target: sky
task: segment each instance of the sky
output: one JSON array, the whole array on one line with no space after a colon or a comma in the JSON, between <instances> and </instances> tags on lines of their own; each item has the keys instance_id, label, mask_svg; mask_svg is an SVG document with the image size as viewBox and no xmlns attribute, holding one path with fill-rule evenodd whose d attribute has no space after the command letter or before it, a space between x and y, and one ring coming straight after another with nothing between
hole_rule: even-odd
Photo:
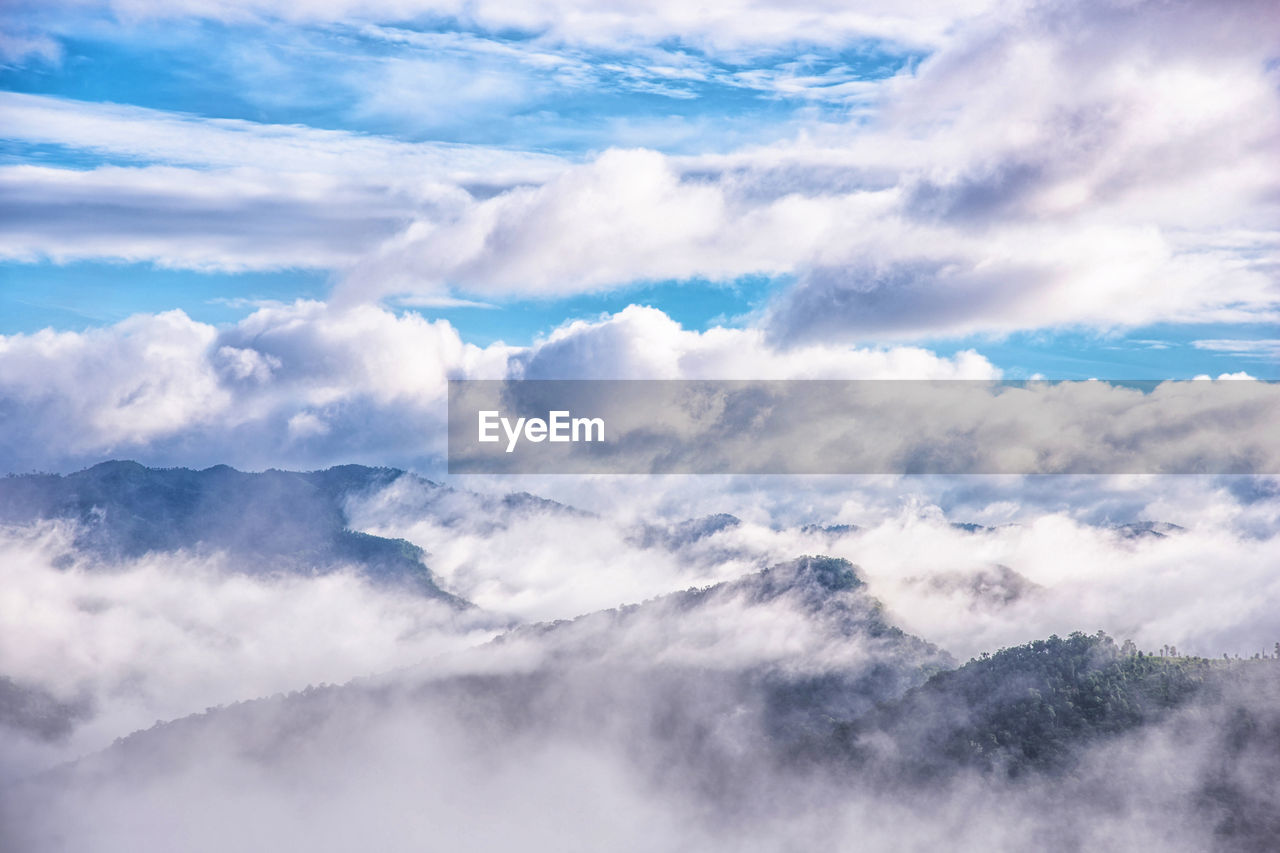
<instances>
[{"instance_id":1,"label":"sky","mask_svg":"<svg viewBox=\"0 0 1280 853\"><path fill-rule=\"evenodd\" d=\"M973 376L1136 379L1280 375L1280 19L1268 3L971 0L919 3L736 0L709 5L572 0L537 2L193 0L14 0L0 9L0 402L4 469L63 468L112 454L181 462L216 429L239 431L233 463L340 462L333 449L416 394L438 402L444 378L515 376L540 357L543 377L710 377L696 353L717 346L777 378ZM721 357L717 376L753 378L752 370ZM346 456L377 457L378 441L361 437Z\"/></svg>"}]
</instances>

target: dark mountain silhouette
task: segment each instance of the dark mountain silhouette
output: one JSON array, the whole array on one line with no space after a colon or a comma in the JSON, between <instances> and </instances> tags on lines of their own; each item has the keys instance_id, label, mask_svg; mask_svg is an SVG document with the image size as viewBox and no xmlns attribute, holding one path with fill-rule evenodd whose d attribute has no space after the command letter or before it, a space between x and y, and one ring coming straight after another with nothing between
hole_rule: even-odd
<instances>
[{"instance_id":1,"label":"dark mountain silhouette","mask_svg":"<svg viewBox=\"0 0 1280 853\"><path fill-rule=\"evenodd\" d=\"M349 529L343 506L349 497L384 487L404 473L394 469L348 465L315 472L268 471L248 474L223 465L197 471L183 468L153 469L129 461L110 461L70 475L23 475L0 478L0 523L23 524L43 520L61 520L75 523L74 547L91 558L111 560L177 550L227 553L236 569L249 573L281 572L319 574L352 565L377 582L401 584L462 607L467 603L439 588L426 564L423 550L407 541L369 535Z\"/></svg>"},{"instance_id":2,"label":"dark mountain silhouette","mask_svg":"<svg viewBox=\"0 0 1280 853\"><path fill-rule=\"evenodd\" d=\"M1016 776L1031 770L1065 772L1084 745L1161 720L1170 712L1217 688L1226 671L1215 673L1213 664L1205 658L1160 657L1124 651L1102 631L1092 636L1077 632L1064 638L1056 636L982 655L955 670L939 673L859 724L862 728L889 734L896 745L894 775L918 779L937 779L950 772L970 768Z\"/></svg>"}]
</instances>

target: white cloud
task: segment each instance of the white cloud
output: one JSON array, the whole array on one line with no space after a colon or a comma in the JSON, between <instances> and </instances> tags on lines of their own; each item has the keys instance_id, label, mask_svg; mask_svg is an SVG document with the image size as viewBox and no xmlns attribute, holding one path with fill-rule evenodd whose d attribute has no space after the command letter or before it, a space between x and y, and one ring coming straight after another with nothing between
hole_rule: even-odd
<instances>
[{"instance_id":1,"label":"white cloud","mask_svg":"<svg viewBox=\"0 0 1280 853\"><path fill-rule=\"evenodd\" d=\"M14 790L6 830L22 849L119 850L192 838L200 850L305 844L334 851L374 839L386 850L416 849L424 838L483 849L565 849L564 815L587 807L570 839L588 850L661 846L763 851L844 843L888 849L1026 850L1051 838L1122 849L1200 850L1212 845L1210 823L1196 808L1208 779L1268 790L1250 762L1221 762L1230 714L1274 708L1274 691L1246 694L1247 681L1163 724L1152 719L1138 732L1080 745L1069 774L931 776L926 788L896 777L811 773L807 761L781 767L769 759L778 729L763 729L759 686L813 673L848 674L884 658L860 638L823 630L822 620L777 601L710 595L695 609L665 603L516 635L488 648L441 657L345 688L241 705L158 727L65 771ZM1274 642L1276 501L1269 538L1242 536L1235 523L1247 508L1204 481L1158 481L1133 488L1150 509L1191 525L1166 537L1129 536L1048 513L1019 526L974 533L957 530L929 503L900 507L875 520L857 504L848 508L867 528L824 543L857 556L871 592L887 601L886 618L967 653L1075 629L1100 627L1148 648L1173 643L1184 653L1253 652ZM70 652L73 673L116 673L118 660L141 662L133 676L145 685L210 691L199 677L225 676L224 661L273 680L262 661L297 654L300 671L333 671L333 643L343 664L361 659L342 642L399 645L392 631L423 622L407 603L365 599L346 586L267 589L205 578L180 583L137 567L117 577L22 567L17 598L36 589L59 619L37 624L42 660ZM475 547L475 569L513 580L508 602L530 589L517 561L537 560L544 572L581 580L594 555L576 549L586 521L537 511L505 540L478 533L479 512L437 535ZM993 601L956 584L932 584L1001 560L1040 586L1020 599ZM749 523L717 535L716 547L736 544L762 556L811 546L819 536ZM513 546L536 521L545 527L520 555ZM64 630L80 631L91 644L50 642ZM739 667L762 666L766 677L732 678ZM859 744L876 753L893 745L865 736ZM102 671L74 659L81 654L102 656ZM439 684L452 673L483 677ZM51 679L65 667L45 665L40 674ZM868 497L844 486L851 505Z\"/></svg>"},{"instance_id":2,"label":"white cloud","mask_svg":"<svg viewBox=\"0 0 1280 853\"><path fill-rule=\"evenodd\" d=\"M1201 485L1193 506L1151 501L1147 517L1182 523L1187 529L1162 536L1127 537L1110 529L1081 524L1064 513L1044 514L1022 523L975 534L951 528L946 517L928 505L912 508L832 547L832 552L862 564L872 586L904 629L924 635L963 657L1059 632L1105 630L1118 638L1130 637L1148 651L1170 642L1186 653L1217 657L1226 652L1247 655L1271 647L1273 631L1266 616L1280 601L1280 586L1275 583L1275 502L1268 502L1270 533L1258 537L1242 522L1251 512L1225 492ZM982 599L961 585L935 585L931 581L993 568L1004 564L1041 588L1004 604Z\"/></svg>"},{"instance_id":3,"label":"white cloud","mask_svg":"<svg viewBox=\"0 0 1280 853\"><path fill-rule=\"evenodd\" d=\"M869 0L854 8L832 0L806 0L790 3L755 0L729 0L694 6L670 0L637 5L626 1L560 0L553 2L519 2L439 0L378 0L372 3L353 0L313 0L288 4L275 0L230 0L213 4L197 0L162 2L155 0L108 0L93 2L71 0L66 5L107 7L124 19L198 17L236 22L282 20L292 22L401 22L418 18L450 19L466 26L494 32L526 31L552 44L563 42L615 48L675 39L709 50L731 54L789 47L795 44L836 45L858 38L882 39L916 45L938 43L958 21L994 7L990 0L952 0L945 2Z\"/></svg>"},{"instance_id":4,"label":"white cloud","mask_svg":"<svg viewBox=\"0 0 1280 853\"><path fill-rule=\"evenodd\" d=\"M1109 328L1158 322L1263 322L1276 319L1280 297L1272 271L1280 246L1273 222L1279 177L1272 153L1280 143L1280 105L1269 64L1275 32L1260 4L1226 17L1196 4L1115 6L1100 2L1083 7L1048 4L1024 15L993 16L961 29L915 72L882 85L871 120L821 126L794 141L722 155L670 158L648 151L612 150L537 187L519 188L473 204L454 217L419 220L348 277L347 288L367 294L457 288L492 294L560 294L612 288L637 280L702 277L720 281L749 273L799 275L766 316L770 332L787 341L952 334L1075 325Z\"/></svg>"},{"instance_id":5,"label":"white cloud","mask_svg":"<svg viewBox=\"0 0 1280 853\"><path fill-rule=\"evenodd\" d=\"M1246 358L1269 359L1280 358L1280 339L1204 339L1192 341L1193 346L1198 349L1241 356Z\"/></svg>"},{"instance_id":6,"label":"white cloud","mask_svg":"<svg viewBox=\"0 0 1280 853\"><path fill-rule=\"evenodd\" d=\"M5 118L4 136L29 143L60 145L113 157L132 158L163 164L208 168L252 168L275 173L314 173L363 179L377 186L392 182L398 187L430 186L434 182L519 182L545 178L563 168L565 162L551 155L477 145L426 142L412 143L374 135L296 125L269 124L237 119L214 118L128 105L86 102L42 95L0 92L0 114Z\"/></svg>"},{"instance_id":7,"label":"white cloud","mask_svg":"<svg viewBox=\"0 0 1280 853\"><path fill-rule=\"evenodd\" d=\"M208 707L302 688L312 683L341 682L378 670L417 663L428 657L483 642L495 633L494 623L477 614L461 614L433 600L373 586L350 571L318 576L269 576L233 571L221 555L155 554L118 564L108 564L71 548L71 531L59 525L0 531L0 556L6 568L0 600L0 671L21 685L36 685L62 700L88 700L89 714L66 741L27 740L8 730L0 738L0 747L7 755L4 776L51 764L106 747L113 739L161 720L199 712Z\"/></svg>"},{"instance_id":8,"label":"white cloud","mask_svg":"<svg viewBox=\"0 0 1280 853\"><path fill-rule=\"evenodd\" d=\"M596 509L598 516L582 516L539 508L494 512L465 491L441 495L406 479L348 506L354 524L378 535L407 538L432 553L432 567L448 586L492 608L528 619L556 619L735 576L805 554L847 557L886 606L889 620L963 658L1056 633L1104 630L1120 639L1131 638L1150 651L1170 642L1189 653L1218 658L1223 652L1248 656L1276 642L1271 614L1280 603L1276 541L1280 533L1280 508L1273 479L1177 477L1040 478L752 478L698 477L521 480L521 484ZM636 525L669 523L712 512L730 512L743 521L672 549L640 547ZM1015 571L1007 597L976 582L979 572L997 578L999 565ZM512 487L510 479L469 477L459 481L498 494ZM1113 526L1146 519L1180 526L1147 534ZM850 531L803 530L805 524L854 524ZM976 522L990 526L973 532L951 522Z\"/></svg>"},{"instance_id":9,"label":"white cloud","mask_svg":"<svg viewBox=\"0 0 1280 853\"><path fill-rule=\"evenodd\" d=\"M285 268L341 269L357 261L426 207L457 206L467 195L456 188L427 185L403 192L321 174L265 172L257 169L203 170L159 166L137 167L101 167L85 171L21 165L0 167L0 188L14 214L0 229L0 259L27 262L49 259L57 263L85 260L152 262L161 267L226 272Z\"/></svg>"},{"instance_id":10,"label":"white cloud","mask_svg":"<svg viewBox=\"0 0 1280 853\"><path fill-rule=\"evenodd\" d=\"M814 120L788 142L678 158L647 150L614 148L585 163L474 146L417 145L347 133L219 120L13 94L0 99L14 138L221 171L211 175L101 169L84 174L10 166L4 177L27 214L11 220L5 254L13 258L117 257L199 268L238 269L306 264L343 270L342 301L405 295L419 299L564 295L662 279L731 279L748 273L796 277L760 321L780 341L876 340L1064 326L1121 327L1160 322L1269 322L1280 316L1274 269L1280 246L1275 228L1280 118L1272 54L1278 30L1267 3L1241 3L1229 14L1196 3L1094 3L988 8L958 6L938 13L932 53L916 68L868 87L846 122ZM750 15L733 5L696 10L664 5L634 32L638 50L671 33L728 47L848 40L905 12L753 6ZM484 25L530 26L549 39L606 37L638 22L631 7L588 9L570 6L441 8ZM435 34L454 50L497 51L488 39ZM706 67L654 62L673 81L710 74ZM352 10L340 2L296 10L301 18L341 17ZM272 3L251 3L211 13L281 14ZM82 211L114 202L117 216L87 217ZM517 50L523 64L539 57L536 41ZM256 182L280 200L278 208L246 186ZM135 3L131 13L146 16L160 9ZM565 74L585 74L575 53ZM473 195L459 189L470 181L488 186Z\"/></svg>"},{"instance_id":11,"label":"white cloud","mask_svg":"<svg viewBox=\"0 0 1280 853\"><path fill-rule=\"evenodd\" d=\"M86 103L35 95L0 93L0 109L8 138L34 144L51 144L144 165L102 165L86 170L23 165L0 166L0 186L11 214L0 229L0 258L25 262L49 259L59 263L81 260L152 262L163 267L218 271L295 268L344 269L371 253L417 217L442 218L459 215L472 198L464 186L502 187L542 180L564 167L558 157L479 146L429 143L411 144L374 136L289 125L269 125L239 120L204 118L137 107Z\"/></svg>"},{"instance_id":12,"label":"white cloud","mask_svg":"<svg viewBox=\"0 0 1280 853\"><path fill-rule=\"evenodd\" d=\"M812 377L977 378L997 375L990 363L972 351L947 359L917 348L865 349L812 347L794 352L772 348L757 330L687 331L657 310L634 307L596 322L571 324L530 348L467 345L447 321L429 321L415 313L397 314L365 303L340 308L315 302L265 306L234 325L220 328L195 321L180 311L135 316L116 325L82 332L41 332L0 337L0 469L71 468L110 456L132 456L167 464L230 464L250 468L277 466L311 468L356 460L374 464L429 465L443 454L446 379L520 377L699 378Z\"/></svg>"},{"instance_id":13,"label":"white cloud","mask_svg":"<svg viewBox=\"0 0 1280 853\"><path fill-rule=\"evenodd\" d=\"M7 64L22 64L32 58L51 64L60 63L63 57L63 48L55 39L43 34L33 34L6 29L0 29L0 59Z\"/></svg>"},{"instance_id":14,"label":"white cloud","mask_svg":"<svg viewBox=\"0 0 1280 853\"><path fill-rule=\"evenodd\" d=\"M725 537L711 537L696 548L677 553L638 547L634 540L641 513L595 515L550 510L539 506L502 508L500 494L486 497L467 491L443 491L413 478L402 478L379 492L350 500L347 510L352 526L367 533L411 540L428 551L431 569L444 587L491 612L509 614L523 621L553 620L641 601L679 589L730 580L763 567L759 549L719 551ZM497 489L511 488L510 481L492 484Z\"/></svg>"},{"instance_id":15,"label":"white cloud","mask_svg":"<svg viewBox=\"0 0 1280 853\"><path fill-rule=\"evenodd\" d=\"M64 454L100 453L122 445L143 445L152 439L208 423L229 407L232 396L221 384L206 354L217 338L214 327L191 322L182 312L174 311L156 315L138 315L109 328L77 333L46 330L29 335L0 337L0 392L9 405L6 446L14 448L19 433L29 430L28 446L18 453L36 452L41 443Z\"/></svg>"},{"instance_id":16,"label":"white cloud","mask_svg":"<svg viewBox=\"0 0 1280 853\"><path fill-rule=\"evenodd\" d=\"M684 378L765 380L776 379L984 379L999 378L1000 372L986 358L969 349L947 359L919 347L859 348L814 345L785 348L773 347L760 329L715 327L703 332L688 331L656 308L633 306L596 322L578 321L565 324L529 350L512 355L514 378L541 379L605 378L610 379L671 379Z\"/></svg>"}]
</instances>

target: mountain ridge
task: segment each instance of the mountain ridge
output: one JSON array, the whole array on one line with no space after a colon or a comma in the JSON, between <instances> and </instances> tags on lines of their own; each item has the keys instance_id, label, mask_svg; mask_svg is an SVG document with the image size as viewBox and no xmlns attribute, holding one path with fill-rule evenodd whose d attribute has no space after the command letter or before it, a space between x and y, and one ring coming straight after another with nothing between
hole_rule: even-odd
<instances>
[{"instance_id":1,"label":"mountain ridge","mask_svg":"<svg viewBox=\"0 0 1280 853\"><path fill-rule=\"evenodd\" d=\"M131 559L150 553L184 550L226 552L237 570L250 574L266 573L323 574L351 564L374 582L403 585L459 608L471 608L471 603L441 588L428 567L423 549L407 540L381 537L350 529L343 505L350 496L384 487L406 473L397 469L347 465L311 472L282 471L242 472L223 464L199 470L184 468L152 468L127 460L111 460L68 475L44 474L10 475L0 479L0 523L21 524L62 519L76 524L72 546L95 560Z\"/></svg>"}]
</instances>

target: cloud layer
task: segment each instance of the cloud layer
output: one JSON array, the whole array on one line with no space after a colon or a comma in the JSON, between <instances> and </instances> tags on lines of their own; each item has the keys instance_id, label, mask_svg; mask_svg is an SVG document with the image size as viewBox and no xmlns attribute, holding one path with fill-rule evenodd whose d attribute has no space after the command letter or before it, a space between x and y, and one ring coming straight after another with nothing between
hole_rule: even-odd
<instances>
[{"instance_id":1,"label":"cloud layer","mask_svg":"<svg viewBox=\"0 0 1280 853\"><path fill-rule=\"evenodd\" d=\"M743 378L761 373L788 378L989 378L997 373L988 361L969 351L948 359L918 348L868 349L810 347L794 351L776 349L757 331L716 328L704 333L684 330L659 310L634 307L598 321L570 324L529 348L467 345L449 323L365 305L338 308L314 301L262 307L236 325L220 328L193 321L180 311L135 316L114 326L81 332L44 331L0 338L0 419L5 427L0 444L0 467L8 471L76 467L113 456L182 465L229 464L250 469L280 466L308 469L346 462L438 466L443 453L446 379L451 378L561 378L587 375L614 378Z\"/></svg>"},{"instance_id":2,"label":"cloud layer","mask_svg":"<svg viewBox=\"0 0 1280 853\"><path fill-rule=\"evenodd\" d=\"M987 18L964 28L911 76L885 81L875 119L855 126L826 125L812 138L724 156L672 159L647 151L612 151L545 184L481 201L447 224L423 219L352 275L350 286L384 292L431 285L485 292L563 293L663 278L730 279L748 273L797 274L800 280L769 310L765 326L783 340L953 333L1076 324L1103 328L1158 322L1225 322L1276 317L1277 294L1274 276L1277 173L1272 152L1280 143L1280 112L1270 60L1276 34L1258 5L1223 16L1195 4L1127 5L1045 4L1023 15Z\"/></svg>"},{"instance_id":3,"label":"cloud layer","mask_svg":"<svg viewBox=\"0 0 1280 853\"><path fill-rule=\"evenodd\" d=\"M406 480L348 507L354 524L378 535L407 538L425 549L444 586L486 607L530 619L557 619L693 585L717 582L807 553L836 555L854 562L895 623L963 657L1055 633L1101 629L1151 650L1169 642L1188 652L1214 657L1268 650L1277 639L1268 616L1280 602L1274 546L1280 527L1274 478L1063 477L829 478L620 477L558 484L562 497L599 510L599 517L565 513L532 504L520 512L497 513L459 492L443 499ZM743 521L670 537L645 537L645 526L682 521L703 512L729 512ZM464 478L479 488L510 489L509 479ZM1144 521L1160 522L1153 528L1119 526Z\"/></svg>"},{"instance_id":4,"label":"cloud layer","mask_svg":"<svg viewBox=\"0 0 1280 853\"><path fill-rule=\"evenodd\" d=\"M1152 324L1270 322L1280 315L1276 279L1280 128L1274 48L1279 33L1267 2L1235 3L1227 12L1191 2L1091 3L959 4L940 11L772 7L659 8L634 32L635 50L672 35L712 53L648 61L678 77L717 74L720 94L735 87L716 63L770 54L781 42L820 45L876 34L928 46L927 57L888 76L863 75L843 107L807 113L792 100L783 136L723 137L686 154L617 146L626 135L566 158L487 147L398 141L388 138L10 94L0 102L17 140L136 161L79 171L30 165L5 167L0 176L16 209L0 239L0 252L15 260L118 259L213 270L323 268L339 274L339 300L347 303L393 296L560 297L664 280L721 281L761 274L776 278L779 291L756 321L775 341L854 341L1061 327L1120 328ZM547 48L612 39L639 20L630 7L585 10L570 3L508 8L411 6L395 9L465 19L476 27L531 29ZM368 35L403 45L447 41L450 51L514 51L536 66L530 43L505 45L472 35L381 30ZM269 2L183 10L259 23L294 15ZM771 84L785 101L807 87L806 69L797 65ZM342 3L297 9L308 20L339 20L356 13ZM601 57L574 56L569 76L613 67ZM163 11L148 3L119 7L143 19ZM893 22L920 21L914 36ZM459 110L470 95L456 86Z\"/></svg>"},{"instance_id":5,"label":"cloud layer","mask_svg":"<svg viewBox=\"0 0 1280 853\"><path fill-rule=\"evenodd\" d=\"M205 849L272 849L283 843L338 850L374 838L391 851L455 839L478 848L583 849L681 848L750 850L839 849L855 840L869 849L1068 850L1103 841L1118 849L1204 850L1223 816L1201 800L1206 791L1262 793L1273 755L1259 747L1233 757L1223 737L1248 731L1229 722L1274 719L1274 680L1241 681L1219 706L1196 707L1094 747L1080 747L1070 774L1059 777L953 774L928 781L823 771L802 761L777 765L769 755L771 709L759 687L791 683L819 693L834 679L886 664L893 637L844 632L823 618L848 592L772 596L748 584L517 632L501 642L351 685L211 710L137 735L73 767L10 790L8 840L39 851L68 839L87 851L127 850L140 836ZM999 635L971 630L982 624L1040 632L1057 620L1097 616L1091 608L1121 585L1155 595L1165 615L1142 628L1169 634L1185 652L1199 618L1236 629L1258 626L1275 593L1258 584L1263 573L1235 575L1201 561L1206 552L1242 566L1267 552L1218 529L1185 530L1171 551L1158 537L1135 538L1050 517L1022 531L963 532L926 507L857 533L880 571L861 570L874 594L892 593L886 617L922 618L929 629L986 644ZM209 641L195 642L209 626L198 614L162 601L171 632L158 630L150 607L126 607L116 593L156 583L154 574L92 577L74 571L61 583L95 593L104 606L75 620L111 619L111 632L127 641L140 627L156 641L136 662L135 683L150 685L174 663L163 650L200 663ZM971 559L982 566L1010 543L1018 566L1038 580L1021 600L987 596L977 587L926 582L951 579ZM302 652L315 625L306 615L336 616L310 593L265 635L278 655ZM192 603L232 624L245 605L280 602L263 589L238 597L214 584ZM345 625L365 615L365 600L341 588ZM791 547L814 533L773 531L773 547ZM1089 584L1075 584L1079 570L1062 571L1068 556L1090 563ZM23 583L60 583L48 566L19 576ZM864 745L893 765L893 744L872 738ZM1230 598L1247 590L1258 599L1257 612L1240 610ZM157 596L192 591L167 579L157 586ZM1204 614L1206 582L1224 608ZM561 575L580 578L583 564L563 559ZM1145 619L1134 595L1121 619ZM753 535L770 535L738 526L710 537ZM560 516L547 509L540 521L553 527ZM473 537L466 524L450 536Z\"/></svg>"},{"instance_id":6,"label":"cloud layer","mask_svg":"<svg viewBox=\"0 0 1280 853\"><path fill-rule=\"evenodd\" d=\"M339 682L481 643L497 632L493 620L476 613L462 614L430 598L377 587L351 570L318 576L251 575L240 572L221 554L155 553L115 564L72 548L71 530L62 525L40 525L0 531L0 554L5 566L5 583L0 598L0 672L21 687L37 689L83 710L66 737L0 726L4 782L102 748L125 733L218 705L328 682Z\"/></svg>"}]
</instances>

